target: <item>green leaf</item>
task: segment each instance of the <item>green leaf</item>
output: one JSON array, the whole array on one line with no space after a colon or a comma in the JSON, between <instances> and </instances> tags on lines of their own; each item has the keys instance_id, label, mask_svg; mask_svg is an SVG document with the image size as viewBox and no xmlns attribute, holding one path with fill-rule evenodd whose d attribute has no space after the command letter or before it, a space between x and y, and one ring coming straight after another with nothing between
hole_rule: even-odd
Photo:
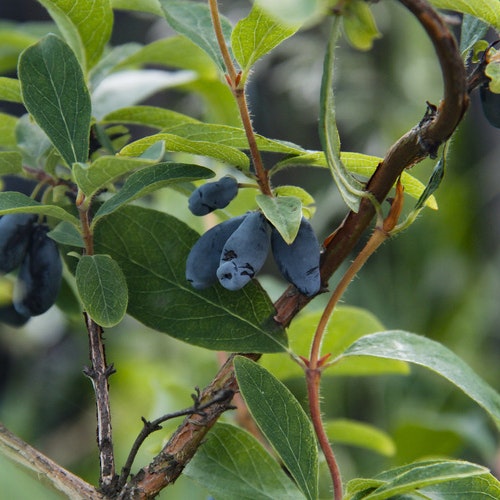
<instances>
[{"instance_id":1,"label":"green leaf","mask_svg":"<svg viewBox=\"0 0 500 500\"><path fill-rule=\"evenodd\" d=\"M135 11L151 13L159 16L163 15L160 5L159 0L112 0L111 2L114 9L119 9Z\"/></svg>"},{"instance_id":2,"label":"green leaf","mask_svg":"<svg viewBox=\"0 0 500 500\"><path fill-rule=\"evenodd\" d=\"M0 100L12 102L21 103L22 101L19 81L17 79L4 77L0 77Z\"/></svg>"},{"instance_id":3,"label":"green leaf","mask_svg":"<svg viewBox=\"0 0 500 500\"><path fill-rule=\"evenodd\" d=\"M450 381L486 410L496 423L500 426L500 395L477 375L468 365L452 352L437 342L421 336L403 331L396 330L376 333L362 337L353 344L341 355L339 359L355 356L373 356L386 359L395 359L423 366L430 369Z\"/></svg>"},{"instance_id":4,"label":"green leaf","mask_svg":"<svg viewBox=\"0 0 500 500\"><path fill-rule=\"evenodd\" d=\"M81 234L79 230L73 225L66 221L62 221L52 230L48 234L48 236L58 243L65 245L76 247L83 248L85 247L83 239Z\"/></svg>"},{"instance_id":5,"label":"green leaf","mask_svg":"<svg viewBox=\"0 0 500 500\"><path fill-rule=\"evenodd\" d=\"M118 263L125 275L129 291L128 313L146 325L186 342L210 349L237 352L279 352L285 350L287 342L284 330L273 321L275 311L269 298L255 279L238 292L227 291L222 286L215 286L203 291L192 289L185 277L185 261L190 250L200 235L178 219L163 213L136 206L127 206L99 221L95 228L95 242L96 252L111 255Z\"/></svg>"},{"instance_id":6,"label":"green leaf","mask_svg":"<svg viewBox=\"0 0 500 500\"><path fill-rule=\"evenodd\" d=\"M22 173L22 156L20 153L13 151L0 151L0 175L14 174L18 174Z\"/></svg>"},{"instance_id":7,"label":"green leaf","mask_svg":"<svg viewBox=\"0 0 500 500\"><path fill-rule=\"evenodd\" d=\"M374 40L381 36L377 28L373 15L369 6L364 0L354 0L347 4L343 12L343 27L347 38L351 45L360 50L371 50Z\"/></svg>"},{"instance_id":8,"label":"green leaf","mask_svg":"<svg viewBox=\"0 0 500 500\"><path fill-rule=\"evenodd\" d=\"M270 16L256 4L254 4L250 13L246 18L240 20L236 25L231 36L231 46L234 54L243 71L243 79L245 79L249 71L256 61L269 52L283 41L293 35L298 30L299 25L293 27L280 23L274 18Z\"/></svg>"},{"instance_id":9,"label":"green leaf","mask_svg":"<svg viewBox=\"0 0 500 500\"><path fill-rule=\"evenodd\" d=\"M451 10L469 14L482 20L500 30L500 11L498 8L498 0L474 0L473 2L469 0L430 0L430 3L437 8Z\"/></svg>"},{"instance_id":10,"label":"green leaf","mask_svg":"<svg viewBox=\"0 0 500 500\"><path fill-rule=\"evenodd\" d=\"M226 71L225 65L219 49L208 6L197 2L170 0L160 0L161 6L167 20L174 30L190 39L207 53L222 71ZM230 40L232 28L231 23L224 16L220 16L223 34L226 40Z\"/></svg>"},{"instance_id":11,"label":"green leaf","mask_svg":"<svg viewBox=\"0 0 500 500\"><path fill-rule=\"evenodd\" d=\"M119 67L134 67L148 65L164 66L170 68L176 68L196 71L197 74L205 78L218 78L218 74L217 67L207 53L194 43L188 38L179 35L155 41L141 48L119 63Z\"/></svg>"},{"instance_id":12,"label":"green leaf","mask_svg":"<svg viewBox=\"0 0 500 500\"><path fill-rule=\"evenodd\" d=\"M446 157L446 152L447 148L445 146L442 156L437 163L434 168L426 187L423 192L420 196L415 206L415 210L421 209L427 202L430 197L438 188L444 176L445 171Z\"/></svg>"},{"instance_id":13,"label":"green leaf","mask_svg":"<svg viewBox=\"0 0 500 500\"><path fill-rule=\"evenodd\" d=\"M108 215L116 210L123 205L161 188L166 187L174 183L185 182L201 179L212 178L214 175L213 171L201 166L188 164L165 162L141 169L130 176L118 193L101 205L94 217L93 225L102 217Z\"/></svg>"},{"instance_id":14,"label":"green leaf","mask_svg":"<svg viewBox=\"0 0 500 500\"><path fill-rule=\"evenodd\" d=\"M83 68L90 69L98 62L111 35L113 24L113 14L109 0L94 0L90 2L86 0L39 0L45 7L56 22L61 32L81 63Z\"/></svg>"},{"instance_id":15,"label":"green leaf","mask_svg":"<svg viewBox=\"0 0 500 500\"><path fill-rule=\"evenodd\" d=\"M441 497L426 496L425 489L429 487L439 492L443 483L453 491L455 482L462 483L462 491L466 492L466 499L472 498L467 490L463 490L463 485L470 481L487 476L488 470L481 466L467 462L460 461L430 460L409 464L380 474L372 480L357 479L348 483L346 491L345 500L384 500L394 498L415 492L422 498L432 499ZM453 495L453 499L461 497ZM485 490L484 485L481 489Z\"/></svg>"},{"instance_id":16,"label":"green leaf","mask_svg":"<svg viewBox=\"0 0 500 500\"><path fill-rule=\"evenodd\" d=\"M278 464L255 438L240 428L227 424L218 423L211 431L203 444L182 473L200 484L219 500L247 499L272 500L278 499L295 500L305 499L303 495L296 487Z\"/></svg>"},{"instance_id":17,"label":"green leaf","mask_svg":"<svg viewBox=\"0 0 500 500\"><path fill-rule=\"evenodd\" d=\"M312 218L316 210L314 198L306 191L298 186L286 185L277 186L273 191L276 196L281 197L289 196L297 198L301 201L302 205L302 214L308 219Z\"/></svg>"},{"instance_id":18,"label":"green leaf","mask_svg":"<svg viewBox=\"0 0 500 500\"><path fill-rule=\"evenodd\" d=\"M366 310L355 307L345 306L338 306L335 310L328 323L321 354L331 354L333 358L344 352L348 346L364 335L382 330L383 326L375 316ZM372 358L362 358L350 357L337 364L328 366L323 372L323 376L355 376L393 373L402 374L409 373L408 365L402 361ZM307 357L309 354L311 342L322 313L322 311L315 311L301 314L295 318L288 330L291 351L298 355ZM286 354L269 354L262 359L261 364L278 378L283 379L304 376L303 369Z\"/></svg>"},{"instance_id":19,"label":"green leaf","mask_svg":"<svg viewBox=\"0 0 500 500\"><path fill-rule=\"evenodd\" d=\"M17 147L21 152L23 156L23 163L34 168L45 168L46 164L47 156L53 147L49 139L45 133L32 119L30 115L27 113L19 118L15 128L15 134L17 142Z\"/></svg>"},{"instance_id":20,"label":"green leaf","mask_svg":"<svg viewBox=\"0 0 500 500\"><path fill-rule=\"evenodd\" d=\"M11 213L23 212L24 213L33 213L45 215L69 222L79 228L79 220L68 212L59 206L42 204L21 193L7 191L5 192L0 192L0 215Z\"/></svg>"},{"instance_id":21,"label":"green leaf","mask_svg":"<svg viewBox=\"0 0 500 500\"><path fill-rule=\"evenodd\" d=\"M4 113L0 113L0 146L12 148L16 146L15 130L18 122L18 118L14 116Z\"/></svg>"},{"instance_id":22,"label":"green leaf","mask_svg":"<svg viewBox=\"0 0 500 500\"><path fill-rule=\"evenodd\" d=\"M477 42L484 37L488 29L488 24L473 16L468 14L465 14L462 21L460 39L460 51L463 56L467 57L469 52Z\"/></svg>"},{"instance_id":23,"label":"green leaf","mask_svg":"<svg viewBox=\"0 0 500 500\"><path fill-rule=\"evenodd\" d=\"M249 167L249 159L244 153L233 147L206 141L193 141L176 135L165 133L159 133L136 141L126 146L120 151L120 155L127 156L139 156L147 149L158 141L165 141L165 147L167 151L189 153L195 155L206 156L214 158L228 164L247 171Z\"/></svg>"},{"instance_id":24,"label":"green leaf","mask_svg":"<svg viewBox=\"0 0 500 500\"><path fill-rule=\"evenodd\" d=\"M74 179L76 183L86 196L92 196L100 189L132 170L151 165L152 161L138 158L133 158L110 156L102 156L95 160L90 166L78 163L74 165L73 170Z\"/></svg>"},{"instance_id":25,"label":"green leaf","mask_svg":"<svg viewBox=\"0 0 500 500\"><path fill-rule=\"evenodd\" d=\"M17 65L19 54L26 48L37 41L39 37L36 29L32 29L39 23L28 23L10 22L2 20L1 24L0 35L0 73L3 74L15 73ZM48 28L44 26L45 30Z\"/></svg>"},{"instance_id":26,"label":"green leaf","mask_svg":"<svg viewBox=\"0 0 500 500\"><path fill-rule=\"evenodd\" d=\"M351 210L357 212L359 208L360 201L363 194L361 183L354 178L347 170L342 161L340 149L340 140L337 127L335 115L335 106L333 88L334 64L334 54L335 48L340 32L339 27L340 17L335 15L332 25L332 30L324 60L323 76L321 86L320 118L319 133L326 160L338 189L344 201Z\"/></svg>"},{"instance_id":27,"label":"green leaf","mask_svg":"<svg viewBox=\"0 0 500 500\"><path fill-rule=\"evenodd\" d=\"M325 3L320 0L255 0L259 5L271 15L283 23L292 25L296 24L309 22L323 13Z\"/></svg>"},{"instance_id":28,"label":"green leaf","mask_svg":"<svg viewBox=\"0 0 500 500\"><path fill-rule=\"evenodd\" d=\"M393 440L383 431L365 423L342 419L336 419L325 422L325 430L330 441L335 444L343 444L361 447L368 449L385 456L393 456L395 453L395 445Z\"/></svg>"},{"instance_id":29,"label":"green leaf","mask_svg":"<svg viewBox=\"0 0 500 500\"><path fill-rule=\"evenodd\" d=\"M90 98L80 66L73 52L68 45L57 36L49 34L37 43L24 51L20 58L18 71L24 102L26 107L35 120L46 133L56 148L69 166L76 162L87 162L88 155L91 108Z\"/></svg>"},{"instance_id":30,"label":"green leaf","mask_svg":"<svg viewBox=\"0 0 500 500\"><path fill-rule=\"evenodd\" d=\"M311 422L299 403L288 389L277 379L266 370L246 357L236 357L234 361L234 368L241 393L252 415L260 429L280 457L301 490L307 498L314 500L318 499L318 454L315 435Z\"/></svg>"},{"instance_id":31,"label":"green leaf","mask_svg":"<svg viewBox=\"0 0 500 500\"><path fill-rule=\"evenodd\" d=\"M85 309L92 318L101 326L107 328L114 326L122 320L126 313L128 299L127 284L119 265L109 255L83 255L78 263L75 276L77 288Z\"/></svg>"},{"instance_id":32,"label":"green leaf","mask_svg":"<svg viewBox=\"0 0 500 500\"><path fill-rule=\"evenodd\" d=\"M271 197L263 194L256 195L256 202L261 209L265 216L277 230L288 244L293 243L298 232L302 216L302 203L300 199L292 196Z\"/></svg>"},{"instance_id":33,"label":"green leaf","mask_svg":"<svg viewBox=\"0 0 500 500\"><path fill-rule=\"evenodd\" d=\"M351 152L341 152L341 159L346 168L352 173L358 175L369 178L375 171L382 158ZM325 156L323 152L310 152L304 154L282 160L272 167L271 172L274 174L282 169L300 166L314 166L323 168L327 168L327 164ZM406 171L401 174L401 181L405 189L405 193L418 200L425 189L425 185ZM430 208L437 210L438 206L434 196L430 196L424 204Z\"/></svg>"},{"instance_id":34,"label":"green leaf","mask_svg":"<svg viewBox=\"0 0 500 500\"><path fill-rule=\"evenodd\" d=\"M489 89L494 93L500 94L500 62L494 60L488 64L485 69L485 74L490 80L488 84Z\"/></svg>"}]
</instances>

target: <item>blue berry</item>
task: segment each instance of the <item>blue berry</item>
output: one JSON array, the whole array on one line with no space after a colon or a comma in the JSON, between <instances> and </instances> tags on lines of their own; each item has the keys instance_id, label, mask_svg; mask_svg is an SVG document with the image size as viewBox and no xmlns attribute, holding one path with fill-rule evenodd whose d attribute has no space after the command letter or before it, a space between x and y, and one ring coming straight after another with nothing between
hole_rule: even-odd
<instances>
[{"instance_id":1,"label":"blue berry","mask_svg":"<svg viewBox=\"0 0 500 500\"><path fill-rule=\"evenodd\" d=\"M217 209L225 208L236 196L238 191L238 182L233 176L223 176L219 181L206 183L195 189L189 198L188 203L189 208L194 215L203 216Z\"/></svg>"}]
</instances>

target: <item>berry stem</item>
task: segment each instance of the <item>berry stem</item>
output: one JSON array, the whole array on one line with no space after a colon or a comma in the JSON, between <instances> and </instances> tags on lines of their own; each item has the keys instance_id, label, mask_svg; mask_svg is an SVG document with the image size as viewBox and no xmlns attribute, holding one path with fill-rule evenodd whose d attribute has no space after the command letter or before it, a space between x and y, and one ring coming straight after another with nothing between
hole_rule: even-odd
<instances>
[{"instance_id":1,"label":"berry stem","mask_svg":"<svg viewBox=\"0 0 500 500\"><path fill-rule=\"evenodd\" d=\"M241 81L240 72L236 70L222 31L217 0L209 0L209 6L213 25L216 37L226 68L226 80L228 85L236 100L242 122L246 135L250 153L257 178L258 185L262 193L269 196L273 196L269 180L268 173L264 167L260 151L257 144L246 99L245 90L245 83Z\"/></svg>"}]
</instances>

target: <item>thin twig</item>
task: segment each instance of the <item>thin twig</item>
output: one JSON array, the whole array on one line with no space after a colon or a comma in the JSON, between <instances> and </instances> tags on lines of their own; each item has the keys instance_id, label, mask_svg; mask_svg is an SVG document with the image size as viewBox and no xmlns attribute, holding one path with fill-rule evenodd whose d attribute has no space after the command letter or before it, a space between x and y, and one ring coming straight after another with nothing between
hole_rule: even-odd
<instances>
[{"instance_id":1,"label":"thin twig","mask_svg":"<svg viewBox=\"0 0 500 500\"><path fill-rule=\"evenodd\" d=\"M22 466L23 470L32 472L37 481L42 481L49 484L53 489L62 493L65 497L77 500L87 500L92 499L99 500L103 500L105 497L92 486L62 467L40 452L10 432L4 425L0 423L0 449L1 453L14 462Z\"/></svg>"}]
</instances>

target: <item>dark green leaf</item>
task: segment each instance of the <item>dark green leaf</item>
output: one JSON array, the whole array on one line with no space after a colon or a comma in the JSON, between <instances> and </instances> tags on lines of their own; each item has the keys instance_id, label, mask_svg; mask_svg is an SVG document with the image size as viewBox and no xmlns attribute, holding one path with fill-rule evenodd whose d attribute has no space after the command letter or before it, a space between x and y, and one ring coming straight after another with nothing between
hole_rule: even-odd
<instances>
[{"instance_id":1,"label":"dark green leaf","mask_svg":"<svg viewBox=\"0 0 500 500\"><path fill-rule=\"evenodd\" d=\"M0 192L0 215L20 212L41 214L57 218L58 219L67 221L79 228L79 220L68 212L59 206L42 204L23 194L18 192L13 192L7 191L5 192Z\"/></svg>"},{"instance_id":2,"label":"dark green leaf","mask_svg":"<svg viewBox=\"0 0 500 500\"><path fill-rule=\"evenodd\" d=\"M352 344L339 358L354 356L372 356L405 361L426 367L434 371L454 384L486 410L500 427L500 395L477 375L468 365L452 352L439 343L425 337L403 331L387 331L364 336Z\"/></svg>"},{"instance_id":3,"label":"dark green leaf","mask_svg":"<svg viewBox=\"0 0 500 500\"><path fill-rule=\"evenodd\" d=\"M72 48L84 68L88 69L95 65L100 58L109 39L113 25L113 14L109 0L94 0L90 2L86 0L38 0L44 5L58 25L67 42Z\"/></svg>"},{"instance_id":4,"label":"dark green leaf","mask_svg":"<svg viewBox=\"0 0 500 500\"><path fill-rule=\"evenodd\" d=\"M302 203L300 199L292 196L288 196L272 197L260 194L256 198L257 203L266 217L282 236L285 242L289 244L293 243L298 232L302 218Z\"/></svg>"},{"instance_id":5,"label":"dark green leaf","mask_svg":"<svg viewBox=\"0 0 500 500\"><path fill-rule=\"evenodd\" d=\"M108 328L116 325L122 320L126 312L128 299L126 280L118 264L109 255L83 255L79 261L76 270L76 282L79 294L85 309L88 313L100 326Z\"/></svg>"},{"instance_id":6,"label":"dark green leaf","mask_svg":"<svg viewBox=\"0 0 500 500\"><path fill-rule=\"evenodd\" d=\"M101 205L94 218L94 224L100 218L113 212L123 205L161 188L166 187L174 183L185 182L201 179L212 178L214 175L213 171L201 166L188 164L166 162L143 168L129 177L118 193Z\"/></svg>"},{"instance_id":7,"label":"dark green leaf","mask_svg":"<svg viewBox=\"0 0 500 500\"><path fill-rule=\"evenodd\" d=\"M65 245L83 248L85 247L82 236L79 230L72 224L66 221L62 221L52 230L48 234L49 237L60 244Z\"/></svg>"},{"instance_id":8,"label":"dark green leaf","mask_svg":"<svg viewBox=\"0 0 500 500\"><path fill-rule=\"evenodd\" d=\"M219 423L210 432L207 439L182 473L200 484L219 500L232 500L236 498L243 500L269 499L298 500L305 498L284 472L280 466L254 437L239 428L226 424Z\"/></svg>"},{"instance_id":9,"label":"dark green leaf","mask_svg":"<svg viewBox=\"0 0 500 500\"><path fill-rule=\"evenodd\" d=\"M202 291L194 290L185 279L185 264L189 250L200 236L185 224L172 216L156 211L134 206L128 206L100 220L95 229L95 244L97 252L111 255L118 263L125 275L129 291L128 313L146 325L189 343L215 350L239 352L283 352L287 343L284 330L273 321L275 310L267 295L255 280L237 292L227 291L218 285Z\"/></svg>"},{"instance_id":10,"label":"dark green leaf","mask_svg":"<svg viewBox=\"0 0 500 500\"><path fill-rule=\"evenodd\" d=\"M216 63L222 71L226 71L225 65L221 54L219 48L212 23L210 11L207 5L196 2L171 0L160 0L161 5L167 20L174 30L190 39L207 53ZM220 16L223 33L226 40L229 41L232 29L231 23L224 16Z\"/></svg>"},{"instance_id":11,"label":"dark green leaf","mask_svg":"<svg viewBox=\"0 0 500 500\"><path fill-rule=\"evenodd\" d=\"M415 206L415 210L418 210L424 207L430 197L438 188L444 176L445 171L446 155L446 148L445 146L442 156L435 166L432 173L428 183L423 192L420 196Z\"/></svg>"},{"instance_id":12,"label":"dark green leaf","mask_svg":"<svg viewBox=\"0 0 500 500\"><path fill-rule=\"evenodd\" d=\"M27 109L47 135L66 162L71 166L74 162L87 162L88 155L91 109L90 98L81 68L73 52L68 45L57 36L49 34L36 44L25 50L21 56L18 70L24 102Z\"/></svg>"},{"instance_id":13,"label":"dark green leaf","mask_svg":"<svg viewBox=\"0 0 500 500\"><path fill-rule=\"evenodd\" d=\"M481 20L469 14L464 14L461 27L460 46L460 50L463 55L467 56L469 52L476 43L484 37L488 29L488 24Z\"/></svg>"},{"instance_id":14,"label":"dark green leaf","mask_svg":"<svg viewBox=\"0 0 500 500\"><path fill-rule=\"evenodd\" d=\"M246 357L236 357L234 361L235 371L241 393L251 413L260 429L280 457L299 487L306 497L312 500L316 500L318 496L318 453L314 431L311 422L299 403L288 389L277 379L266 370Z\"/></svg>"}]
</instances>

